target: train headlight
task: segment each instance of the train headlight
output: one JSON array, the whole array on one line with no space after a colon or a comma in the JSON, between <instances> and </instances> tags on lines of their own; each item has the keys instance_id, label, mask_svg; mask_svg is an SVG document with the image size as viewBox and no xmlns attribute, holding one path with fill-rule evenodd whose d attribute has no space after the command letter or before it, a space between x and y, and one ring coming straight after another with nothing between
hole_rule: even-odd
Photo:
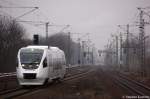
<instances>
[{"instance_id":1,"label":"train headlight","mask_svg":"<svg viewBox=\"0 0 150 99\"><path fill-rule=\"evenodd\" d=\"M22 64L22 66L21 64L22 68L27 69L37 69L39 66L39 64Z\"/></svg>"},{"instance_id":2,"label":"train headlight","mask_svg":"<svg viewBox=\"0 0 150 99\"><path fill-rule=\"evenodd\" d=\"M23 64L20 66L24 67L26 65Z\"/></svg>"}]
</instances>

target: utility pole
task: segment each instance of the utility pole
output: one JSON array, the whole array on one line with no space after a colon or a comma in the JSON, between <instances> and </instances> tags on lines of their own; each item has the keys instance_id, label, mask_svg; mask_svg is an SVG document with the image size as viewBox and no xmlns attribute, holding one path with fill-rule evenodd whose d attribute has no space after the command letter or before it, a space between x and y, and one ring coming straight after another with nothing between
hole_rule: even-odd
<instances>
[{"instance_id":1,"label":"utility pole","mask_svg":"<svg viewBox=\"0 0 150 99\"><path fill-rule=\"evenodd\" d=\"M87 33L88 37L87 46L87 63L89 66L90 62L90 57L91 59L90 54L90 44L89 33Z\"/></svg>"},{"instance_id":2,"label":"utility pole","mask_svg":"<svg viewBox=\"0 0 150 99\"><path fill-rule=\"evenodd\" d=\"M122 67L122 61L123 63L122 56L122 33L120 33L120 68L119 69L123 68Z\"/></svg>"},{"instance_id":3,"label":"utility pole","mask_svg":"<svg viewBox=\"0 0 150 99\"><path fill-rule=\"evenodd\" d=\"M126 43L126 67L128 68L126 68L128 72L129 70L129 24L127 24L127 30Z\"/></svg>"},{"instance_id":4,"label":"utility pole","mask_svg":"<svg viewBox=\"0 0 150 99\"><path fill-rule=\"evenodd\" d=\"M82 41L82 59L81 57L82 61L82 65L86 64L85 63L86 52L85 51L85 41Z\"/></svg>"},{"instance_id":5,"label":"utility pole","mask_svg":"<svg viewBox=\"0 0 150 99\"><path fill-rule=\"evenodd\" d=\"M115 47L114 53L115 51L114 58L115 56L114 61L114 62L116 66L115 68L119 69L118 68L118 59L119 61L118 54L118 50L119 52L118 47L118 36L117 35L113 35L111 36L115 38L114 41L115 41L114 44L115 42L114 46L115 44L114 49ZM110 43L110 49L111 47L112 43L111 45Z\"/></svg>"},{"instance_id":6,"label":"utility pole","mask_svg":"<svg viewBox=\"0 0 150 99\"><path fill-rule=\"evenodd\" d=\"M71 34L72 33L68 32L68 68L71 62Z\"/></svg>"},{"instance_id":7,"label":"utility pole","mask_svg":"<svg viewBox=\"0 0 150 99\"><path fill-rule=\"evenodd\" d=\"M94 63L94 43L92 46L92 54L91 52L92 56L91 55L92 58L92 65L96 65Z\"/></svg>"},{"instance_id":8,"label":"utility pole","mask_svg":"<svg viewBox=\"0 0 150 99\"><path fill-rule=\"evenodd\" d=\"M144 29L145 23L143 17L144 13L142 9L141 11L141 8L139 8L140 12L140 19L139 32L140 30L139 36L139 40L140 54L139 52L140 56L140 62L141 72L141 76L144 77L146 76L146 72L145 63L145 34Z\"/></svg>"},{"instance_id":9,"label":"utility pole","mask_svg":"<svg viewBox=\"0 0 150 99\"><path fill-rule=\"evenodd\" d=\"M90 55L89 48L90 50L89 45L89 41L87 45L88 50L87 55L87 63L89 66L90 62Z\"/></svg>"},{"instance_id":10,"label":"utility pole","mask_svg":"<svg viewBox=\"0 0 150 99\"><path fill-rule=\"evenodd\" d=\"M45 23L46 29L46 43L48 46L48 30L49 22L47 22Z\"/></svg>"},{"instance_id":11,"label":"utility pole","mask_svg":"<svg viewBox=\"0 0 150 99\"><path fill-rule=\"evenodd\" d=\"M78 38L78 63L80 66L81 62L81 53L80 55L81 51L81 47L80 42L80 38Z\"/></svg>"},{"instance_id":12,"label":"utility pole","mask_svg":"<svg viewBox=\"0 0 150 99\"><path fill-rule=\"evenodd\" d=\"M116 40L116 63L118 69L118 36L117 35L115 36Z\"/></svg>"}]
</instances>

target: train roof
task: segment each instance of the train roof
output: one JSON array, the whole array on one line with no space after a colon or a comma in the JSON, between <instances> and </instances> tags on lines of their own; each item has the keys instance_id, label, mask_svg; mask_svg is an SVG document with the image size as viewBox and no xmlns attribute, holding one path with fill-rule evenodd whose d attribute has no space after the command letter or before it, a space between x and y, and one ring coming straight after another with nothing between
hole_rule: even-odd
<instances>
[{"instance_id":1,"label":"train roof","mask_svg":"<svg viewBox=\"0 0 150 99\"><path fill-rule=\"evenodd\" d=\"M50 49L57 50L61 50L57 47L50 47Z\"/></svg>"},{"instance_id":2,"label":"train roof","mask_svg":"<svg viewBox=\"0 0 150 99\"><path fill-rule=\"evenodd\" d=\"M22 47L25 48L31 48L44 49L49 49L55 51L61 50L57 47L49 46L37 45L30 45L26 47Z\"/></svg>"},{"instance_id":3,"label":"train roof","mask_svg":"<svg viewBox=\"0 0 150 99\"><path fill-rule=\"evenodd\" d=\"M47 49L53 52L54 53L60 53L65 54L63 50L62 50L57 47L48 46L38 45L29 45L25 47L23 47L19 50L28 49L41 49L46 50Z\"/></svg>"},{"instance_id":4,"label":"train roof","mask_svg":"<svg viewBox=\"0 0 150 99\"><path fill-rule=\"evenodd\" d=\"M38 45L40 46L36 45L30 45L24 48L34 48L43 49L47 49L48 47L49 46L44 46Z\"/></svg>"}]
</instances>

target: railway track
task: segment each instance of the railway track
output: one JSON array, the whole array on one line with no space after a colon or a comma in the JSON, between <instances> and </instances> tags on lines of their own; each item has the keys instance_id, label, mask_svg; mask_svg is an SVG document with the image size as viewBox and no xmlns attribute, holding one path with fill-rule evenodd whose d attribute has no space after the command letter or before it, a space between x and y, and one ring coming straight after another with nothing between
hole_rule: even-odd
<instances>
[{"instance_id":1,"label":"railway track","mask_svg":"<svg viewBox=\"0 0 150 99\"><path fill-rule=\"evenodd\" d=\"M143 84L136 81L128 78L123 75L120 74L116 76L115 74L115 77L114 77L117 84L126 89L133 95L140 96L150 96L150 88L147 86L143 85Z\"/></svg>"},{"instance_id":2,"label":"railway track","mask_svg":"<svg viewBox=\"0 0 150 99\"><path fill-rule=\"evenodd\" d=\"M0 95L3 93L9 92L10 90L14 90L18 89L19 85L17 84L15 86L8 86L8 84L12 82L16 82L17 83L16 73L17 72L13 72L11 73L0 73L0 84L3 84L4 87L1 87L0 90ZM71 75L76 75L77 73L81 73L86 71L90 68L85 68L85 66L79 66L75 67L67 68L67 72L66 70L67 74L66 77L73 76Z\"/></svg>"},{"instance_id":3,"label":"railway track","mask_svg":"<svg viewBox=\"0 0 150 99\"><path fill-rule=\"evenodd\" d=\"M19 89L12 91L14 90L9 90L9 92L7 92L1 95L0 98L3 99L10 99L23 95L27 94L36 90L40 88L25 89L23 88L17 88Z\"/></svg>"},{"instance_id":4,"label":"railway track","mask_svg":"<svg viewBox=\"0 0 150 99\"><path fill-rule=\"evenodd\" d=\"M150 87L147 86L143 84L132 79L131 79L125 75L110 69L111 68L102 67L102 71L100 71L104 74L105 74L106 77L112 81L112 86L114 82L115 85L113 86L117 86L116 87L121 89L122 91L122 95L121 93L120 99L150 99ZM120 87L117 87L118 86ZM123 96L124 95L126 96Z\"/></svg>"},{"instance_id":5,"label":"railway track","mask_svg":"<svg viewBox=\"0 0 150 99\"><path fill-rule=\"evenodd\" d=\"M5 92L0 93L0 99L11 99L16 98L21 96L26 95L30 93L35 92L42 89L49 87L48 85L43 85L45 86L41 86L33 87L35 86L32 87L31 85L31 88L24 88L20 87L15 89L5 91ZM68 81L70 81L85 77L86 75L94 71L92 70L88 70L84 71L83 73L83 71L79 73L79 72L76 74L72 73L74 74L67 76L63 79L63 82Z\"/></svg>"}]
</instances>

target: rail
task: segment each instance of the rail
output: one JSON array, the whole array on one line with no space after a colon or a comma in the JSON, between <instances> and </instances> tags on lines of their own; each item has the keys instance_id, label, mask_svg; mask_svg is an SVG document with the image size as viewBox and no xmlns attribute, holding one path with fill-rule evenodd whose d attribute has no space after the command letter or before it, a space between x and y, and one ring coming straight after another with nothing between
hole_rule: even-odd
<instances>
[{"instance_id":1,"label":"rail","mask_svg":"<svg viewBox=\"0 0 150 99\"><path fill-rule=\"evenodd\" d=\"M150 87L147 86L143 84L129 78L124 76L125 75L118 74L120 75L115 75L115 77L114 77L118 84L122 87L127 88L125 89L130 90L128 91L135 95L145 96L149 96L150 94Z\"/></svg>"},{"instance_id":2,"label":"rail","mask_svg":"<svg viewBox=\"0 0 150 99\"><path fill-rule=\"evenodd\" d=\"M11 72L9 73L0 73L0 78L8 77L12 76L16 76L16 72Z\"/></svg>"}]
</instances>

